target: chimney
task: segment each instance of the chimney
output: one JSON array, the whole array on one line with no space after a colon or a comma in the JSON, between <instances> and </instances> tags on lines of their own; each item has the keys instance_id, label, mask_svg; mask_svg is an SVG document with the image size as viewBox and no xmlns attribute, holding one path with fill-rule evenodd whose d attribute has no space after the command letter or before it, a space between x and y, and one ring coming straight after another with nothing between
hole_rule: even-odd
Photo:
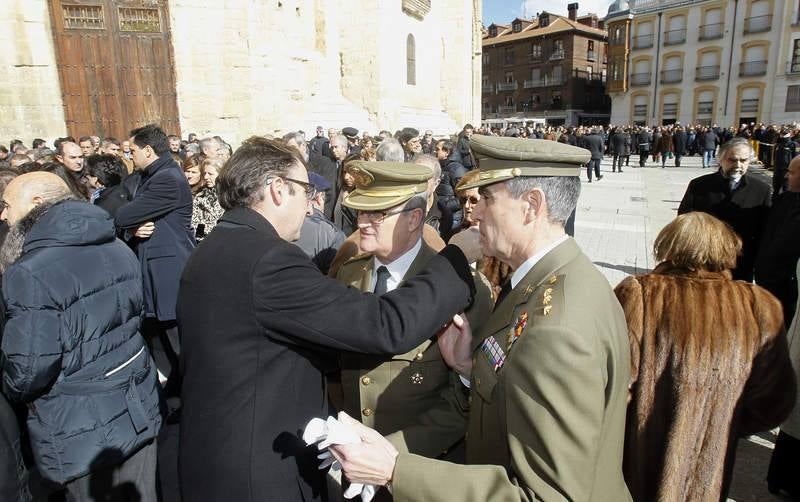
<instances>
[{"instance_id":1,"label":"chimney","mask_svg":"<svg viewBox=\"0 0 800 502\"><path fill-rule=\"evenodd\" d=\"M568 11L569 15L568 16L570 20L575 21L576 22L579 5L577 2L573 3L568 4Z\"/></svg>"}]
</instances>

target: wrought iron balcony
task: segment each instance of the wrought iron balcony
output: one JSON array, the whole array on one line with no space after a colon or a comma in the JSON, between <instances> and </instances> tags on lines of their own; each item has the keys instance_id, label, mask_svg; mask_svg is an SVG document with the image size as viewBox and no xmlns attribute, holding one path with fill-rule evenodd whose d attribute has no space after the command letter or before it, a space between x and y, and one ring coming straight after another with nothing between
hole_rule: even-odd
<instances>
[{"instance_id":1,"label":"wrought iron balcony","mask_svg":"<svg viewBox=\"0 0 800 502\"><path fill-rule=\"evenodd\" d=\"M664 45L675 45L684 43L686 40L686 29L680 29L676 30L672 30L664 32Z\"/></svg>"},{"instance_id":2,"label":"wrought iron balcony","mask_svg":"<svg viewBox=\"0 0 800 502\"><path fill-rule=\"evenodd\" d=\"M494 92L494 85L492 84L491 84L486 83L482 84L482 92L485 93L489 93Z\"/></svg>"},{"instance_id":3,"label":"wrought iron balcony","mask_svg":"<svg viewBox=\"0 0 800 502\"><path fill-rule=\"evenodd\" d=\"M630 75L630 86L645 86L651 84L651 77L652 79L651 73L635 73Z\"/></svg>"},{"instance_id":4,"label":"wrought iron balcony","mask_svg":"<svg viewBox=\"0 0 800 502\"><path fill-rule=\"evenodd\" d=\"M698 114L708 115L713 113L713 109L714 103L713 101L702 101L698 103Z\"/></svg>"},{"instance_id":5,"label":"wrought iron balcony","mask_svg":"<svg viewBox=\"0 0 800 502\"><path fill-rule=\"evenodd\" d=\"M722 38L724 34L723 23L715 23L711 24L701 25L699 28L699 35L698 40L702 41L706 40L710 40Z\"/></svg>"},{"instance_id":6,"label":"wrought iron balcony","mask_svg":"<svg viewBox=\"0 0 800 502\"><path fill-rule=\"evenodd\" d=\"M498 91L510 91L517 90L518 88L518 83L515 81L512 82L508 82L498 83L497 86Z\"/></svg>"},{"instance_id":7,"label":"wrought iron balcony","mask_svg":"<svg viewBox=\"0 0 800 502\"><path fill-rule=\"evenodd\" d=\"M683 78L683 69L677 69L673 70L661 70L661 78L660 82L663 84L681 82Z\"/></svg>"},{"instance_id":8,"label":"wrought iron balcony","mask_svg":"<svg viewBox=\"0 0 800 502\"><path fill-rule=\"evenodd\" d=\"M720 76L720 65L715 65L713 66L702 66L696 67L696 75L695 80L698 81L717 80Z\"/></svg>"},{"instance_id":9,"label":"wrought iron balcony","mask_svg":"<svg viewBox=\"0 0 800 502\"><path fill-rule=\"evenodd\" d=\"M653 34L647 34L645 35L640 35L633 38L632 43L633 49L642 49L649 48L653 47L654 43L654 38Z\"/></svg>"},{"instance_id":10,"label":"wrought iron balcony","mask_svg":"<svg viewBox=\"0 0 800 502\"><path fill-rule=\"evenodd\" d=\"M565 55L563 48L562 50L554 50L551 54L549 59L552 60L560 60L564 59Z\"/></svg>"},{"instance_id":11,"label":"wrought iron balcony","mask_svg":"<svg viewBox=\"0 0 800 502\"><path fill-rule=\"evenodd\" d=\"M758 111L759 99L742 99L740 106L740 112L749 113L756 112Z\"/></svg>"},{"instance_id":12,"label":"wrought iron balcony","mask_svg":"<svg viewBox=\"0 0 800 502\"><path fill-rule=\"evenodd\" d=\"M763 16L758 16L746 18L744 24L744 34L764 32L770 31L772 22L772 15L765 15Z\"/></svg>"},{"instance_id":13,"label":"wrought iron balcony","mask_svg":"<svg viewBox=\"0 0 800 502\"><path fill-rule=\"evenodd\" d=\"M509 114L516 113L517 109L517 107L512 105L510 106L499 106L498 109L498 113L502 115L503 114Z\"/></svg>"},{"instance_id":14,"label":"wrought iron balcony","mask_svg":"<svg viewBox=\"0 0 800 502\"><path fill-rule=\"evenodd\" d=\"M563 77L551 77L547 76L538 79L528 80L524 81L524 87L525 89L562 85L566 83L566 79Z\"/></svg>"},{"instance_id":15,"label":"wrought iron balcony","mask_svg":"<svg viewBox=\"0 0 800 502\"><path fill-rule=\"evenodd\" d=\"M766 75L767 71L767 61L751 61L740 63L740 69L739 76L759 76Z\"/></svg>"}]
</instances>

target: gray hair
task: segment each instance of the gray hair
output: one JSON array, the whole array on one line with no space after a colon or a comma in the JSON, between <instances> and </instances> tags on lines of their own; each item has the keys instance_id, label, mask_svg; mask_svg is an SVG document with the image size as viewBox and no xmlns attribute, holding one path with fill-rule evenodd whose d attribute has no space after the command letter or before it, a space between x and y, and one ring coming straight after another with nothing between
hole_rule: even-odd
<instances>
[{"instance_id":1,"label":"gray hair","mask_svg":"<svg viewBox=\"0 0 800 502\"><path fill-rule=\"evenodd\" d=\"M549 216L549 221L554 224L565 225L568 218L576 208L581 189L581 183L578 176L550 176L546 177L536 176L534 177L519 177L507 180L505 184L512 198L518 199L531 190L538 188L544 193Z\"/></svg>"},{"instance_id":2,"label":"gray hair","mask_svg":"<svg viewBox=\"0 0 800 502\"><path fill-rule=\"evenodd\" d=\"M751 159L755 153L751 144L749 140L745 138L739 137L734 137L724 143L720 146L718 154L718 158L723 158L728 151L734 148L739 147L747 147L750 153Z\"/></svg>"},{"instance_id":3,"label":"gray hair","mask_svg":"<svg viewBox=\"0 0 800 502\"><path fill-rule=\"evenodd\" d=\"M192 155L196 155L202 152L201 151L200 147L196 144L194 143L190 143L186 145L185 150L187 153L191 153Z\"/></svg>"},{"instance_id":4,"label":"gray hair","mask_svg":"<svg viewBox=\"0 0 800 502\"><path fill-rule=\"evenodd\" d=\"M284 142L288 143L292 141L296 144L298 148L302 149L306 142L305 137L302 133L298 132L290 132L285 134L282 138Z\"/></svg>"},{"instance_id":5,"label":"gray hair","mask_svg":"<svg viewBox=\"0 0 800 502\"><path fill-rule=\"evenodd\" d=\"M208 137L210 138L205 138L200 141L199 145L201 152L205 152L208 149L213 150L213 154L216 154L218 149L222 147L222 142L213 137Z\"/></svg>"},{"instance_id":6,"label":"gray hair","mask_svg":"<svg viewBox=\"0 0 800 502\"><path fill-rule=\"evenodd\" d=\"M386 138L379 145L376 152L376 160L381 161L404 162L405 158L404 151L399 141L393 138Z\"/></svg>"},{"instance_id":7,"label":"gray hair","mask_svg":"<svg viewBox=\"0 0 800 502\"><path fill-rule=\"evenodd\" d=\"M442 172L441 165L438 159L432 155L428 154L418 154L414 156L413 161L414 164L423 166L428 167L432 170L433 174L433 178L436 180L441 180Z\"/></svg>"},{"instance_id":8,"label":"gray hair","mask_svg":"<svg viewBox=\"0 0 800 502\"><path fill-rule=\"evenodd\" d=\"M336 144L346 147L349 143L347 137L343 135L334 135L330 140L331 145Z\"/></svg>"}]
</instances>

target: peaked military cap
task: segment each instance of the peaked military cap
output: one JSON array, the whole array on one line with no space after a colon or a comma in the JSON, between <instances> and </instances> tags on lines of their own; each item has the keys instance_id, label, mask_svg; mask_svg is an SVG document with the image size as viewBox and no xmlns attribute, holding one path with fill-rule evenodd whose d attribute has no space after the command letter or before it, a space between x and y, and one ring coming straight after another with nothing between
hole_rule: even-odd
<instances>
[{"instance_id":1,"label":"peaked military cap","mask_svg":"<svg viewBox=\"0 0 800 502\"><path fill-rule=\"evenodd\" d=\"M342 134L351 139L356 138L359 132L358 129L351 127L346 127L342 129Z\"/></svg>"},{"instance_id":2,"label":"peaked military cap","mask_svg":"<svg viewBox=\"0 0 800 502\"><path fill-rule=\"evenodd\" d=\"M464 189L480 187L523 176L579 176L583 165L590 161L591 155L588 150L570 145L548 140L473 135L470 139L470 147L473 158L479 166L480 172L479 179L462 187Z\"/></svg>"},{"instance_id":3,"label":"peaked military cap","mask_svg":"<svg viewBox=\"0 0 800 502\"><path fill-rule=\"evenodd\" d=\"M353 161L347 164L348 173L352 175L355 181L356 188L346 196L343 202L345 206L358 210L375 211L387 209L398 205L427 190L427 182L432 176L432 170L425 166L406 163L380 161L376 162L358 161Z\"/></svg>"}]
</instances>

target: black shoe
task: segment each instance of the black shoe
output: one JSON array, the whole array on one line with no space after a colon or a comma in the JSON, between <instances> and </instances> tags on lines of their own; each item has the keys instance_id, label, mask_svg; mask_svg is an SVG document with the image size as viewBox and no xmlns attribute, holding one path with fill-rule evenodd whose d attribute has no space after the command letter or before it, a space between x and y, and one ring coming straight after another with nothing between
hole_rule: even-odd
<instances>
[{"instance_id":1,"label":"black shoe","mask_svg":"<svg viewBox=\"0 0 800 502\"><path fill-rule=\"evenodd\" d=\"M588 179L588 183L592 183L592 179Z\"/></svg>"},{"instance_id":2,"label":"black shoe","mask_svg":"<svg viewBox=\"0 0 800 502\"><path fill-rule=\"evenodd\" d=\"M598 175L596 178L598 181L602 179L603 177L602 175Z\"/></svg>"},{"instance_id":3,"label":"black shoe","mask_svg":"<svg viewBox=\"0 0 800 502\"><path fill-rule=\"evenodd\" d=\"M620 168L619 171L619 173L622 173L623 172Z\"/></svg>"},{"instance_id":4,"label":"black shoe","mask_svg":"<svg viewBox=\"0 0 800 502\"><path fill-rule=\"evenodd\" d=\"M612 173L615 173L617 171L614 169L612 169Z\"/></svg>"}]
</instances>

